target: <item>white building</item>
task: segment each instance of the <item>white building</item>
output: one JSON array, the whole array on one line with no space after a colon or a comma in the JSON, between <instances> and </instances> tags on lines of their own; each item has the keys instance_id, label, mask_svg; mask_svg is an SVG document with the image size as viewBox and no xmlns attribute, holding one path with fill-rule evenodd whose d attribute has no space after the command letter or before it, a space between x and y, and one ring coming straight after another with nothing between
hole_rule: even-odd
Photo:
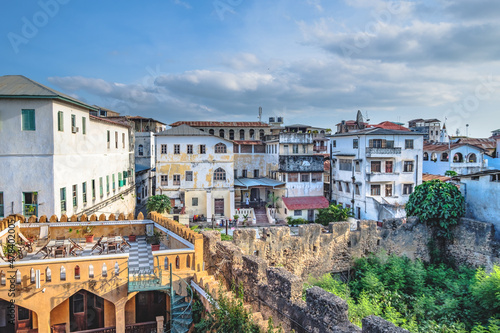
<instances>
[{"instance_id":1,"label":"white building","mask_svg":"<svg viewBox=\"0 0 500 333\"><path fill-rule=\"evenodd\" d=\"M371 128L352 132L336 134L330 137L332 153L332 200L345 207L352 208L356 218L378 220L388 218L405 216L404 205L416 186L422 183L423 135L417 132L400 131L377 128Z\"/></svg>"},{"instance_id":2,"label":"white building","mask_svg":"<svg viewBox=\"0 0 500 333\"><path fill-rule=\"evenodd\" d=\"M439 142L441 135L441 131L440 120L436 119L414 119L409 121L409 130L424 134L424 141Z\"/></svg>"},{"instance_id":3,"label":"white building","mask_svg":"<svg viewBox=\"0 0 500 333\"><path fill-rule=\"evenodd\" d=\"M1 76L0 81L0 162L1 177L0 182L0 203L3 207L3 215L13 214L36 215L74 215L99 213L132 213L135 207L134 192L134 162L133 149L128 126L89 114L93 107L22 76Z\"/></svg>"},{"instance_id":4,"label":"white building","mask_svg":"<svg viewBox=\"0 0 500 333\"><path fill-rule=\"evenodd\" d=\"M423 149L424 149L423 158L423 172L425 173L437 175L444 175L449 170L454 171L458 174L469 174L481 171L487 169L488 165L487 161L485 159L485 150L469 144L463 143L425 143Z\"/></svg>"},{"instance_id":5,"label":"white building","mask_svg":"<svg viewBox=\"0 0 500 333\"><path fill-rule=\"evenodd\" d=\"M209 222L214 217L223 217L230 218L235 214L234 177L234 165L233 142L210 134L186 125L180 125L165 131L155 134L157 159L156 166L156 194L164 194L170 197L174 204L173 212L175 219L186 214L191 218L195 215L203 215Z\"/></svg>"},{"instance_id":6,"label":"white building","mask_svg":"<svg viewBox=\"0 0 500 333\"><path fill-rule=\"evenodd\" d=\"M458 176L453 178L460 186L460 191L464 196L466 204L466 216L477 220L492 223L494 224L496 231L496 238L500 238L500 223L498 217L500 202L500 170L489 170L471 174Z\"/></svg>"}]
</instances>

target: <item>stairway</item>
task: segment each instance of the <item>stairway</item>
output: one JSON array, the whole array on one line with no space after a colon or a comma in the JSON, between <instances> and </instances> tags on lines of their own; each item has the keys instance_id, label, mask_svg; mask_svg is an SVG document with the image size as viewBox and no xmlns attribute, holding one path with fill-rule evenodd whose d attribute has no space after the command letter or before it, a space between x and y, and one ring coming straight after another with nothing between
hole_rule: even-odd
<instances>
[{"instance_id":1,"label":"stairway","mask_svg":"<svg viewBox=\"0 0 500 333\"><path fill-rule=\"evenodd\" d=\"M185 296L180 296L176 294L173 299L171 303L171 319L170 326L171 326L170 333L187 333L192 323L192 315L191 302L187 302Z\"/></svg>"},{"instance_id":2,"label":"stairway","mask_svg":"<svg viewBox=\"0 0 500 333\"><path fill-rule=\"evenodd\" d=\"M266 208L264 207L260 207L258 208L254 208L254 212L256 220L256 224L268 224L269 222L266 213Z\"/></svg>"}]
</instances>

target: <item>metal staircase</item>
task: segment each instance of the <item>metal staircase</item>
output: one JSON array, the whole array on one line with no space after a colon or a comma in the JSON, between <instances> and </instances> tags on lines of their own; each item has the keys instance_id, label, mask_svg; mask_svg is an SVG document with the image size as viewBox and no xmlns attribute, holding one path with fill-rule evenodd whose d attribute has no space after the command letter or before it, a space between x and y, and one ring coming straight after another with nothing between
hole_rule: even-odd
<instances>
[{"instance_id":1,"label":"metal staircase","mask_svg":"<svg viewBox=\"0 0 500 333\"><path fill-rule=\"evenodd\" d=\"M160 265L153 267L153 269L140 269L129 271L129 275L128 288L129 292L154 291L161 291L169 294L170 298L170 320L165 322L164 333L187 333L192 323L192 310L193 294L192 290L186 281L172 272L172 265L170 262L169 273L169 284L162 284L162 269ZM189 295L183 296L178 294L174 291L173 284L173 276L179 277L179 284L184 284Z\"/></svg>"}]
</instances>

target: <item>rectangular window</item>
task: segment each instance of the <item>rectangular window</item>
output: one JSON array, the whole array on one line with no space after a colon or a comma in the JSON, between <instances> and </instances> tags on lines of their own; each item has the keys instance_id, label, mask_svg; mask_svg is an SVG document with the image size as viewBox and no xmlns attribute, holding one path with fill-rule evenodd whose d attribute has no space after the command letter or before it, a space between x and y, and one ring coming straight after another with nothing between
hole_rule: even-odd
<instances>
[{"instance_id":1,"label":"rectangular window","mask_svg":"<svg viewBox=\"0 0 500 333\"><path fill-rule=\"evenodd\" d=\"M294 216L302 216L302 210L294 210Z\"/></svg>"},{"instance_id":2,"label":"rectangular window","mask_svg":"<svg viewBox=\"0 0 500 333\"><path fill-rule=\"evenodd\" d=\"M83 203L86 204L87 202L87 182L83 182L82 185L82 195Z\"/></svg>"},{"instance_id":3,"label":"rectangular window","mask_svg":"<svg viewBox=\"0 0 500 333\"><path fill-rule=\"evenodd\" d=\"M200 154L205 154L206 152L206 145L201 145L199 146L200 150Z\"/></svg>"},{"instance_id":4,"label":"rectangular window","mask_svg":"<svg viewBox=\"0 0 500 333\"><path fill-rule=\"evenodd\" d=\"M192 200L192 206L198 206L198 197L193 197Z\"/></svg>"},{"instance_id":5,"label":"rectangular window","mask_svg":"<svg viewBox=\"0 0 500 333\"><path fill-rule=\"evenodd\" d=\"M259 176L259 170L257 169L256 168L253 172L253 176L254 178L258 178Z\"/></svg>"},{"instance_id":6,"label":"rectangular window","mask_svg":"<svg viewBox=\"0 0 500 333\"><path fill-rule=\"evenodd\" d=\"M345 191L346 193L350 193L350 186L348 182L346 182L345 185Z\"/></svg>"},{"instance_id":7,"label":"rectangular window","mask_svg":"<svg viewBox=\"0 0 500 333\"><path fill-rule=\"evenodd\" d=\"M120 189L123 185L124 186L123 180L122 178L122 174L120 171L118 174L118 185Z\"/></svg>"},{"instance_id":8,"label":"rectangular window","mask_svg":"<svg viewBox=\"0 0 500 333\"><path fill-rule=\"evenodd\" d=\"M302 174L300 175L301 181L302 182L309 182L310 180L309 174Z\"/></svg>"},{"instance_id":9,"label":"rectangular window","mask_svg":"<svg viewBox=\"0 0 500 333\"><path fill-rule=\"evenodd\" d=\"M500 174L493 174L491 175L490 176L490 182L500 182Z\"/></svg>"},{"instance_id":10,"label":"rectangular window","mask_svg":"<svg viewBox=\"0 0 500 333\"><path fill-rule=\"evenodd\" d=\"M174 174L173 177L173 183L174 187L176 184L177 186L180 185L180 174Z\"/></svg>"},{"instance_id":11,"label":"rectangular window","mask_svg":"<svg viewBox=\"0 0 500 333\"><path fill-rule=\"evenodd\" d=\"M339 180L337 183L337 187L339 192L342 192L342 184Z\"/></svg>"},{"instance_id":12,"label":"rectangular window","mask_svg":"<svg viewBox=\"0 0 500 333\"><path fill-rule=\"evenodd\" d=\"M23 211L25 216L29 216L33 215L38 216L37 212L38 210L38 205L37 192L23 192Z\"/></svg>"},{"instance_id":13,"label":"rectangular window","mask_svg":"<svg viewBox=\"0 0 500 333\"><path fill-rule=\"evenodd\" d=\"M297 144L293 144L293 154L298 154L298 145Z\"/></svg>"},{"instance_id":14,"label":"rectangular window","mask_svg":"<svg viewBox=\"0 0 500 333\"><path fill-rule=\"evenodd\" d=\"M393 161L386 161L385 164L385 172L388 173L393 173Z\"/></svg>"},{"instance_id":15,"label":"rectangular window","mask_svg":"<svg viewBox=\"0 0 500 333\"><path fill-rule=\"evenodd\" d=\"M60 191L61 210L61 212L66 212L66 188L61 188Z\"/></svg>"},{"instance_id":16,"label":"rectangular window","mask_svg":"<svg viewBox=\"0 0 500 333\"><path fill-rule=\"evenodd\" d=\"M353 149L357 149L358 147L358 139L353 139Z\"/></svg>"},{"instance_id":17,"label":"rectangular window","mask_svg":"<svg viewBox=\"0 0 500 333\"><path fill-rule=\"evenodd\" d=\"M118 132L115 131L115 148L118 149Z\"/></svg>"},{"instance_id":18,"label":"rectangular window","mask_svg":"<svg viewBox=\"0 0 500 333\"><path fill-rule=\"evenodd\" d=\"M355 195L360 195L360 186L359 184L355 184Z\"/></svg>"},{"instance_id":19,"label":"rectangular window","mask_svg":"<svg viewBox=\"0 0 500 333\"><path fill-rule=\"evenodd\" d=\"M371 195L374 196L380 196L380 185L371 185Z\"/></svg>"},{"instance_id":20,"label":"rectangular window","mask_svg":"<svg viewBox=\"0 0 500 333\"><path fill-rule=\"evenodd\" d=\"M71 119L72 133L76 133L76 117L75 115L71 115Z\"/></svg>"},{"instance_id":21,"label":"rectangular window","mask_svg":"<svg viewBox=\"0 0 500 333\"><path fill-rule=\"evenodd\" d=\"M311 182L315 183L316 182L322 182L322 173L312 173L311 180Z\"/></svg>"},{"instance_id":22,"label":"rectangular window","mask_svg":"<svg viewBox=\"0 0 500 333\"><path fill-rule=\"evenodd\" d=\"M369 146L372 148L382 148L383 146L382 141L384 140L380 139L370 139L369 142Z\"/></svg>"},{"instance_id":23,"label":"rectangular window","mask_svg":"<svg viewBox=\"0 0 500 333\"><path fill-rule=\"evenodd\" d=\"M414 149L414 140L410 139L406 139L405 142L405 149Z\"/></svg>"},{"instance_id":24,"label":"rectangular window","mask_svg":"<svg viewBox=\"0 0 500 333\"><path fill-rule=\"evenodd\" d=\"M386 184L385 187L385 196L388 197L392 197L393 193L393 188L392 184Z\"/></svg>"},{"instance_id":25,"label":"rectangular window","mask_svg":"<svg viewBox=\"0 0 500 333\"><path fill-rule=\"evenodd\" d=\"M180 154L180 145L178 144L174 144L174 154Z\"/></svg>"},{"instance_id":26,"label":"rectangular window","mask_svg":"<svg viewBox=\"0 0 500 333\"><path fill-rule=\"evenodd\" d=\"M298 182L298 173L289 173L288 176L288 182Z\"/></svg>"},{"instance_id":27,"label":"rectangular window","mask_svg":"<svg viewBox=\"0 0 500 333\"><path fill-rule=\"evenodd\" d=\"M25 131L34 131L36 130L35 119L35 110L33 109L23 109L22 112L22 130Z\"/></svg>"},{"instance_id":28,"label":"rectangular window","mask_svg":"<svg viewBox=\"0 0 500 333\"><path fill-rule=\"evenodd\" d=\"M372 161L371 164L371 170L372 174L374 172L381 172L381 162L379 161Z\"/></svg>"},{"instance_id":29,"label":"rectangular window","mask_svg":"<svg viewBox=\"0 0 500 333\"><path fill-rule=\"evenodd\" d=\"M413 191L413 184L403 184L403 195L410 195Z\"/></svg>"},{"instance_id":30,"label":"rectangular window","mask_svg":"<svg viewBox=\"0 0 500 333\"><path fill-rule=\"evenodd\" d=\"M125 148L125 133L122 133L122 148Z\"/></svg>"},{"instance_id":31,"label":"rectangular window","mask_svg":"<svg viewBox=\"0 0 500 333\"><path fill-rule=\"evenodd\" d=\"M86 117L82 117L82 134L86 134Z\"/></svg>"},{"instance_id":32,"label":"rectangular window","mask_svg":"<svg viewBox=\"0 0 500 333\"><path fill-rule=\"evenodd\" d=\"M333 140L332 143L332 147L336 147L336 140Z\"/></svg>"},{"instance_id":33,"label":"rectangular window","mask_svg":"<svg viewBox=\"0 0 500 333\"><path fill-rule=\"evenodd\" d=\"M185 180L188 181L193 181L193 172L191 171L186 171L185 174Z\"/></svg>"},{"instance_id":34,"label":"rectangular window","mask_svg":"<svg viewBox=\"0 0 500 333\"><path fill-rule=\"evenodd\" d=\"M360 172L360 161L355 161L355 172Z\"/></svg>"},{"instance_id":35,"label":"rectangular window","mask_svg":"<svg viewBox=\"0 0 500 333\"><path fill-rule=\"evenodd\" d=\"M302 148L303 146L303 153L306 154L307 154L308 150L307 149L307 145L303 145Z\"/></svg>"},{"instance_id":36,"label":"rectangular window","mask_svg":"<svg viewBox=\"0 0 500 333\"><path fill-rule=\"evenodd\" d=\"M115 190L115 174L112 174L112 188L114 192Z\"/></svg>"},{"instance_id":37,"label":"rectangular window","mask_svg":"<svg viewBox=\"0 0 500 333\"><path fill-rule=\"evenodd\" d=\"M187 154L193 154L193 145L189 144L187 146Z\"/></svg>"},{"instance_id":38,"label":"rectangular window","mask_svg":"<svg viewBox=\"0 0 500 333\"><path fill-rule=\"evenodd\" d=\"M161 175L161 181L160 185L163 186L168 186L168 175Z\"/></svg>"},{"instance_id":39,"label":"rectangular window","mask_svg":"<svg viewBox=\"0 0 500 333\"><path fill-rule=\"evenodd\" d=\"M63 114L63 112L62 111L58 111L58 131L64 131Z\"/></svg>"},{"instance_id":40,"label":"rectangular window","mask_svg":"<svg viewBox=\"0 0 500 333\"><path fill-rule=\"evenodd\" d=\"M73 185L72 188L72 193L73 207L77 207L77 185Z\"/></svg>"},{"instance_id":41,"label":"rectangular window","mask_svg":"<svg viewBox=\"0 0 500 333\"><path fill-rule=\"evenodd\" d=\"M108 193L109 195L110 189L109 175L107 175L106 178L106 193Z\"/></svg>"},{"instance_id":42,"label":"rectangular window","mask_svg":"<svg viewBox=\"0 0 500 333\"><path fill-rule=\"evenodd\" d=\"M237 179L238 177L238 170L236 169L234 169L234 178Z\"/></svg>"},{"instance_id":43,"label":"rectangular window","mask_svg":"<svg viewBox=\"0 0 500 333\"><path fill-rule=\"evenodd\" d=\"M110 132L108 129L107 134L107 147L109 150L110 146Z\"/></svg>"},{"instance_id":44,"label":"rectangular window","mask_svg":"<svg viewBox=\"0 0 500 333\"><path fill-rule=\"evenodd\" d=\"M0 192L0 217L4 217L4 207L3 192Z\"/></svg>"},{"instance_id":45,"label":"rectangular window","mask_svg":"<svg viewBox=\"0 0 500 333\"><path fill-rule=\"evenodd\" d=\"M480 176L479 178L479 176L475 176L471 177L471 180L474 181L479 181Z\"/></svg>"},{"instance_id":46,"label":"rectangular window","mask_svg":"<svg viewBox=\"0 0 500 333\"><path fill-rule=\"evenodd\" d=\"M96 186L94 178L91 183L92 189L92 199L95 200L96 196Z\"/></svg>"},{"instance_id":47,"label":"rectangular window","mask_svg":"<svg viewBox=\"0 0 500 333\"><path fill-rule=\"evenodd\" d=\"M100 177L99 181L100 191L100 195L102 198L104 194L103 189L103 177Z\"/></svg>"},{"instance_id":48,"label":"rectangular window","mask_svg":"<svg viewBox=\"0 0 500 333\"><path fill-rule=\"evenodd\" d=\"M245 169L246 170L242 170L242 178L247 178L247 170Z\"/></svg>"},{"instance_id":49,"label":"rectangular window","mask_svg":"<svg viewBox=\"0 0 500 333\"><path fill-rule=\"evenodd\" d=\"M406 172L413 172L413 161L404 161L404 167L403 171Z\"/></svg>"},{"instance_id":50,"label":"rectangular window","mask_svg":"<svg viewBox=\"0 0 500 333\"><path fill-rule=\"evenodd\" d=\"M352 171L352 160L348 159L339 159L339 170L350 171Z\"/></svg>"}]
</instances>

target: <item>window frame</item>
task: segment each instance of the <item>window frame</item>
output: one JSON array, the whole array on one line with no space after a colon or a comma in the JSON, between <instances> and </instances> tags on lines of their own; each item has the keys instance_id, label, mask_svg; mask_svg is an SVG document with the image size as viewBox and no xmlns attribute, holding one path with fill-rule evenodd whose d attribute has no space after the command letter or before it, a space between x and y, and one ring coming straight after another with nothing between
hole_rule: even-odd
<instances>
[{"instance_id":1,"label":"window frame","mask_svg":"<svg viewBox=\"0 0 500 333\"><path fill-rule=\"evenodd\" d=\"M86 117L82 117L82 134L85 135L86 135Z\"/></svg>"},{"instance_id":2,"label":"window frame","mask_svg":"<svg viewBox=\"0 0 500 333\"><path fill-rule=\"evenodd\" d=\"M61 209L61 213L63 212L67 212L67 207L66 188L64 187L62 188L60 188L60 199Z\"/></svg>"},{"instance_id":3,"label":"window frame","mask_svg":"<svg viewBox=\"0 0 500 333\"><path fill-rule=\"evenodd\" d=\"M188 144L187 147L187 154L193 154L194 148L193 150L193 146L192 144Z\"/></svg>"},{"instance_id":4,"label":"window frame","mask_svg":"<svg viewBox=\"0 0 500 333\"><path fill-rule=\"evenodd\" d=\"M214 173L213 177L214 181L226 181L227 179L225 170L221 167L218 167L214 172Z\"/></svg>"},{"instance_id":5,"label":"window frame","mask_svg":"<svg viewBox=\"0 0 500 333\"><path fill-rule=\"evenodd\" d=\"M57 114L58 122L58 131L60 132L64 132L64 116L63 111L58 111L58 116Z\"/></svg>"},{"instance_id":6,"label":"window frame","mask_svg":"<svg viewBox=\"0 0 500 333\"><path fill-rule=\"evenodd\" d=\"M199 153L202 154L206 154L206 145L202 144L199 145L199 151L200 149Z\"/></svg>"},{"instance_id":7,"label":"window frame","mask_svg":"<svg viewBox=\"0 0 500 333\"><path fill-rule=\"evenodd\" d=\"M414 149L414 140L412 139L405 139L405 149Z\"/></svg>"},{"instance_id":8,"label":"window frame","mask_svg":"<svg viewBox=\"0 0 500 333\"><path fill-rule=\"evenodd\" d=\"M308 173L300 173L300 182L305 182L309 183L310 181L310 174Z\"/></svg>"},{"instance_id":9,"label":"window frame","mask_svg":"<svg viewBox=\"0 0 500 333\"><path fill-rule=\"evenodd\" d=\"M370 166L370 172L373 173L381 173L382 167L382 162L380 161L371 161ZM373 168L375 167L373 166L379 166L377 167Z\"/></svg>"},{"instance_id":10,"label":"window frame","mask_svg":"<svg viewBox=\"0 0 500 333\"><path fill-rule=\"evenodd\" d=\"M78 191L77 184L73 184L75 185L72 185L72 198L73 208L76 208L78 205L78 196L77 198Z\"/></svg>"},{"instance_id":11,"label":"window frame","mask_svg":"<svg viewBox=\"0 0 500 333\"><path fill-rule=\"evenodd\" d=\"M175 174L174 173L172 182L173 186L180 186L181 184L181 174Z\"/></svg>"},{"instance_id":12,"label":"window frame","mask_svg":"<svg viewBox=\"0 0 500 333\"><path fill-rule=\"evenodd\" d=\"M185 181L188 182L192 182L193 180L193 171L185 171Z\"/></svg>"},{"instance_id":13,"label":"window frame","mask_svg":"<svg viewBox=\"0 0 500 333\"><path fill-rule=\"evenodd\" d=\"M402 184L403 186L402 195L410 195L412 194L414 190L413 185L415 184ZM407 194L408 190L407 192L408 187L410 190L409 194L408 192Z\"/></svg>"},{"instance_id":14,"label":"window frame","mask_svg":"<svg viewBox=\"0 0 500 333\"><path fill-rule=\"evenodd\" d=\"M180 144L174 144L174 154L176 155L180 154Z\"/></svg>"},{"instance_id":15,"label":"window frame","mask_svg":"<svg viewBox=\"0 0 500 333\"><path fill-rule=\"evenodd\" d=\"M227 147L224 143L218 142L214 147L214 152L217 154L223 154L227 153Z\"/></svg>"},{"instance_id":16,"label":"window frame","mask_svg":"<svg viewBox=\"0 0 500 333\"><path fill-rule=\"evenodd\" d=\"M21 127L22 131L36 131L36 116L35 109L22 109L21 116Z\"/></svg>"},{"instance_id":17,"label":"window frame","mask_svg":"<svg viewBox=\"0 0 500 333\"><path fill-rule=\"evenodd\" d=\"M413 173L414 171L414 161L412 160L406 160L408 161L403 161L403 172L409 173Z\"/></svg>"},{"instance_id":18,"label":"window frame","mask_svg":"<svg viewBox=\"0 0 500 333\"><path fill-rule=\"evenodd\" d=\"M160 149L160 154L167 154L167 144L161 144Z\"/></svg>"},{"instance_id":19,"label":"window frame","mask_svg":"<svg viewBox=\"0 0 500 333\"><path fill-rule=\"evenodd\" d=\"M160 186L168 186L168 175L160 175Z\"/></svg>"},{"instance_id":20,"label":"window frame","mask_svg":"<svg viewBox=\"0 0 500 333\"><path fill-rule=\"evenodd\" d=\"M370 189L370 195L373 196L380 196L381 194L381 185L379 184L371 184Z\"/></svg>"}]
</instances>

